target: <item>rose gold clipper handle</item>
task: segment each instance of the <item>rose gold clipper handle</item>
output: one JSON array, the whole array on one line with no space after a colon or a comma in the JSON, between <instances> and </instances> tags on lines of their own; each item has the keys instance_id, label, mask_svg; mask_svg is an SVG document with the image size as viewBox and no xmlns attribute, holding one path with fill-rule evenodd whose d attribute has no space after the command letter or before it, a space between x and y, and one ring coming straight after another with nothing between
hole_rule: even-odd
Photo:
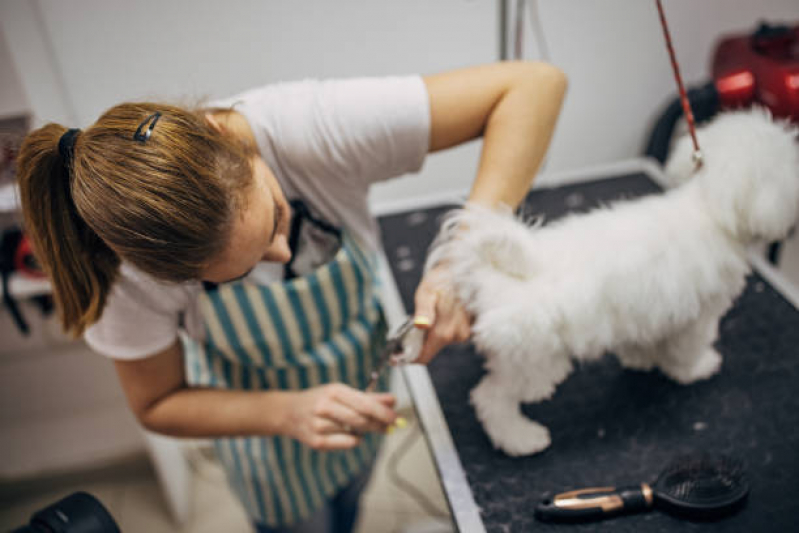
<instances>
[{"instance_id":1,"label":"rose gold clipper handle","mask_svg":"<svg viewBox=\"0 0 799 533\"><path fill-rule=\"evenodd\" d=\"M537 506L535 513L537 518L543 521L588 521L602 518L621 513L632 513L651 509L653 504L653 492L650 486L645 483L639 486L615 488L616 487L601 487L580 489L559 494L551 499L547 499Z\"/></svg>"}]
</instances>

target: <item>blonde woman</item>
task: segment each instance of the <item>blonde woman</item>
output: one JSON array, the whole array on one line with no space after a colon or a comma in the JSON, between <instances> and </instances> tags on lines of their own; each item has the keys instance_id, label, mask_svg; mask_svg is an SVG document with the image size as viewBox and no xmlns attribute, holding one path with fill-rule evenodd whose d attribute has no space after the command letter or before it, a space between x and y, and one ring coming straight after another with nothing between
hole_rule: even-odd
<instances>
[{"instance_id":1,"label":"blonde woman","mask_svg":"<svg viewBox=\"0 0 799 533\"><path fill-rule=\"evenodd\" d=\"M27 136L18 160L18 176L27 231L50 278L64 330L84 337L94 350L113 359L131 409L144 428L167 435L212 438L232 486L258 531L351 531L356 518L358 500L382 434L396 419L392 394L362 392L387 329L375 290L374 258L380 246L376 223L366 208L369 185L419 170L426 155L483 136L482 154L469 200L489 206L517 206L525 195L548 146L565 91L565 78L557 68L542 63L500 63L433 75L296 82L260 87L196 111L152 102L113 106L85 131L49 124ZM420 362L428 362L443 346L469 338L469 318L447 290L446 270L430 271L415 294L415 322L427 330Z\"/></svg>"}]
</instances>

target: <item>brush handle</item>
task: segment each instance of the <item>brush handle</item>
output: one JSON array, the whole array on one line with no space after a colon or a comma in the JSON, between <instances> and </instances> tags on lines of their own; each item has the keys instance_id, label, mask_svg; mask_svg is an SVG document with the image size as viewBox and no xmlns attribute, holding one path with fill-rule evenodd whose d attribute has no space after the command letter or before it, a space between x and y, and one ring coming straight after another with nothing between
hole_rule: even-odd
<instances>
[{"instance_id":1,"label":"brush handle","mask_svg":"<svg viewBox=\"0 0 799 533\"><path fill-rule=\"evenodd\" d=\"M645 484L638 486L616 488L612 487L600 487L580 489L559 494L551 499L547 499L537 506L535 513L538 520L555 522L564 521L587 521L599 519L621 513L632 513L650 509L653 503L653 493L651 487Z\"/></svg>"}]
</instances>

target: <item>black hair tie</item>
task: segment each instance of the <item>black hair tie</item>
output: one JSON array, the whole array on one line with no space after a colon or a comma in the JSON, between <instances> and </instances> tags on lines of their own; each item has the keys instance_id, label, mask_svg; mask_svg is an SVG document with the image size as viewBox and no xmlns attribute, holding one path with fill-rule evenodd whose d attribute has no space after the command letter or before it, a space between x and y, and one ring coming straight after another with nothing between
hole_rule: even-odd
<instances>
[{"instance_id":1,"label":"black hair tie","mask_svg":"<svg viewBox=\"0 0 799 533\"><path fill-rule=\"evenodd\" d=\"M161 112L156 112L144 119L137 129L133 136L133 139L143 144L146 143L149 139L156 124L161 115ZM150 124L146 131L142 133L142 130L149 122Z\"/></svg>"},{"instance_id":2,"label":"black hair tie","mask_svg":"<svg viewBox=\"0 0 799 533\"><path fill-rule=\"evenodd\" d=\"M61 137L58 143L58 150L59 154L62 159L64 167L68 170L70 169L74 151L74 147L76 136L82 130L74 128L66 131Z\"/></svg>"}]
</instances>

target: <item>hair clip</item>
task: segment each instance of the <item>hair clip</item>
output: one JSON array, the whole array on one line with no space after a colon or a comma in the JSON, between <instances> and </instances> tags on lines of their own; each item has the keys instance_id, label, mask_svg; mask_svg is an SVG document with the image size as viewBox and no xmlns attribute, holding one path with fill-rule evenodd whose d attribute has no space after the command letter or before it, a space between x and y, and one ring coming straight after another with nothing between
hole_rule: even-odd
<instances>
[{"instance_id":1,"label":"hair clip","mask_svg":"<svg viewBox=\"0 0 799 533\"><path fill-rule=\"evenodd\" d=\"M133 139L142 143L143 144L147 142L150 137L153 130L157 122L161 115L161 112L157 112L144 119L144 120L139 126L134 134ZM143 134L142 131L143 127L148 124L149 121L150 124L146 131Z\"/></svg>"}]
</instances>

